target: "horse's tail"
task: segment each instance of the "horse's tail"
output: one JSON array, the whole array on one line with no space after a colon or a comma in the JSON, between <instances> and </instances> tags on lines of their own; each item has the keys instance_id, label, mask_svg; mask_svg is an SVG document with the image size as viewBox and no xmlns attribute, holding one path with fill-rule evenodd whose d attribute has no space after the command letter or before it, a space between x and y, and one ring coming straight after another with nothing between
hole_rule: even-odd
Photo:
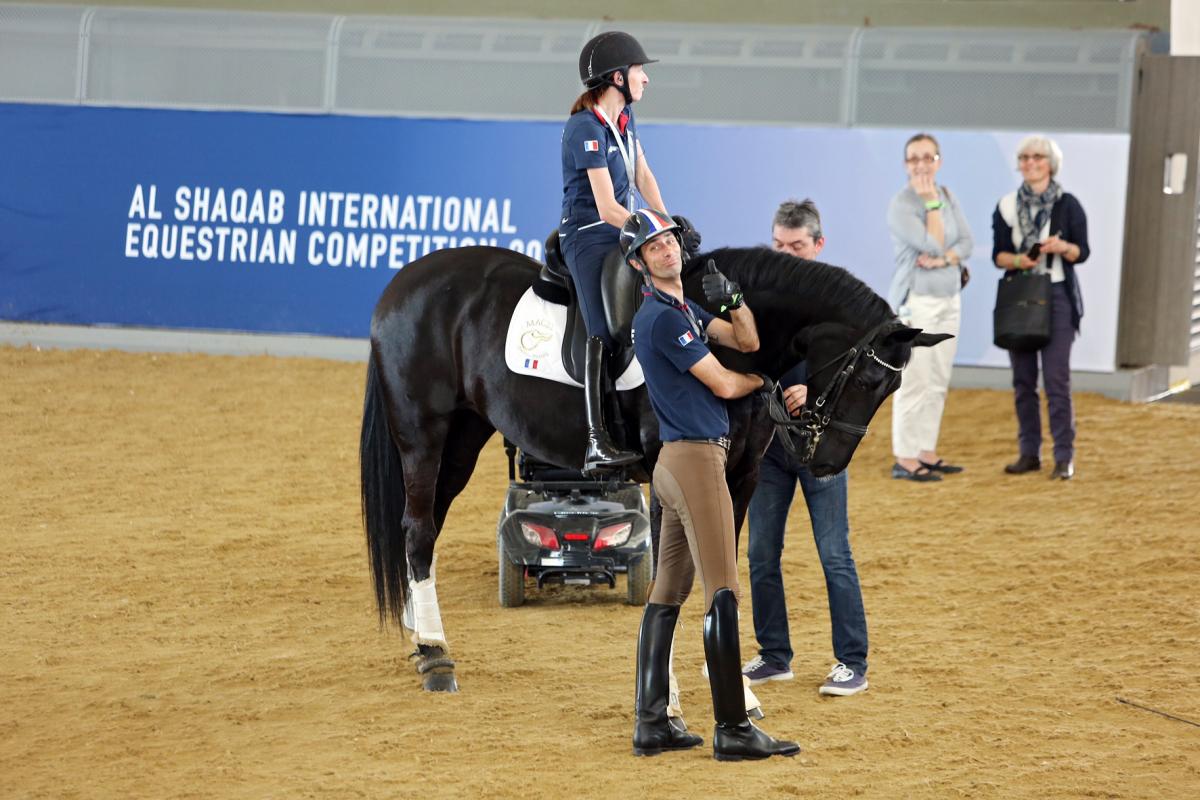
<instances>
[{"instance_id":1,"label":"horse's tail","mask_svg":"<svg viewBox=\"0 0 1200 800\"><path fill-rule=\"evenodd\" d=\"M388 424L385 395L373 353L369 357L360 444L360 458L362 510L380 624L385 624L389 613L396 623L401 623L405 596L405 580L407 576L406 535L403 523L405 496L402 463Z\"/></svg>"}]
</instances>

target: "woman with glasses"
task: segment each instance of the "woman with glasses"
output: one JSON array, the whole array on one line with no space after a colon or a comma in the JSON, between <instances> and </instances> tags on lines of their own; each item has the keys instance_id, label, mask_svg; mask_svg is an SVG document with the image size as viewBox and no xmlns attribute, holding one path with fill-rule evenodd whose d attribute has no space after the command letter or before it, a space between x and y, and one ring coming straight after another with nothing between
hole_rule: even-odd
<instances>
[{"instance_id":1,"label":"woman with glasses","mask_svg":"<svg viewBox=\"0 0 1200 800\"><path fill-rule=\"evenodd\" d=\"M993 215L993 261L998 268L1008 270L1033 270L1051 275L1051 339L1040 351L1024 352L1010 351L1018 428L1019 459L1004 468L1008 474L1021 474L1040 470L1041 424L1038 384L1039 355L1043 383L1047 399L1055 465L1049 478L1065 480L1073 477L1075 422L1070 386L1070 349L1079 330L1083 309L1081 292L1074 268L1089 257L1086 216L1077 198L1063 191L1055 179L1062 166L1062 151L1054 141L1043 135L1031 135L1022 140L1017 150L1017 165L1024 181L1018 189L1000 199Z\"/></svg>"},{"instance_id":2,"label":"woman with glasses","mask_svg":"<svg viewBox=\"0 0 1200 800\"><path fill-rule=\"evenodd\" d=\"M888 212L888 223L894 247L896 268L888 293L888 301L905 324L933 333L958 334L960 322L960 293L970 277L965 263L973 248L972 234L954 194L934 181L941 164L940 148L934 136L919 132L907 141L904 152L908 183L891 201ZM892 478L924 482L940 481L943 475L962 472L962 467L947 463L937 454L937 443L957 340L951 339L931 348L915 348L893 400L893 450L896 461L892 469Z\"/></svg>"}]
</instances>

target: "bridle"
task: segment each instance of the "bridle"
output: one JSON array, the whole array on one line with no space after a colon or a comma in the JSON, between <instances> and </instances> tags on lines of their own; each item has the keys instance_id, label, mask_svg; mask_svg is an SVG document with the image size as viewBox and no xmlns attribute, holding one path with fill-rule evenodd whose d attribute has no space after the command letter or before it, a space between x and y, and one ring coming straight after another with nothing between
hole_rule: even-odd
<instances>
[{"instance_id":1,"label":"bridle","mask_svg":"<svg viewBox=\"0 0 1200 800\"><path fill-rule=\"evenodd\" d=\"M838 370L837 375L811 405L806 403L796 418L788 413L782 395L782 388L777 385L773 391L766 395L769 416L776 428L777 435L786 451L803 464L810 463L825 431L830 429L846 433L861 439L868 431L868 427L834 419L834 413L847 383L853 376L860 358L869 358L892 372L900 373L903 368L887 363L879 357L870 343L884 328L894 324L895 320L888 320L874 327L852 346L810 373L810 378L835 365Z\"/></svg>"},{"instance_id":2,"label":"bridle","mask_svg":"<svg viewBox=\"0 0 1200 800\"><path fill-rule=\"evenodd\" d=\"M874 327L852 346L810 373L810 378L835 365L838 369L837 375L811 405L806 403L796 418L789 415L782 397L782 389L778 385L767 396L768 413L784 448L802 464L810 463L826 429L833 429L861 439L868 431L868 427L834 419L834 412L847 383L853 376L860 358L869 358L892 372L901 373L902 368L888 363L881 359L869 345L876 335L896 321L888 320Z\"/></svg>"}]
</instances>

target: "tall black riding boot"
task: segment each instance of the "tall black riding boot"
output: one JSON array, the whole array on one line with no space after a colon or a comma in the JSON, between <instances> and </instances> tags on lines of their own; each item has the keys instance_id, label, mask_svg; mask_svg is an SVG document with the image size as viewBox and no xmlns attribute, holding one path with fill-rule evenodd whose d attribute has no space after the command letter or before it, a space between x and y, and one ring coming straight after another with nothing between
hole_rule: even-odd
<instances>
[{"instance_id":1,"label":"tall black riding boot","mask_svg":"<svg viewBox=\"0 0 1200 800\"><path fill-rule=\"evenodd\" d=\"M638 639L635 708L636 715L633 739L633 751L635 755L645 756L656 755L665 751L687 749L702 745L702 738L677 728L669 722L667 711L669 690L669 662L675 627L679 614L679 606L648 603L645 608Z\"/></svg>"},{"instance_id":2,"label":"tall black riding boot","mask_svg":"<svg viewBox=\"0 0 1200 800\"><path fill-rule=\"evenodd\" d=\"M604 359L604 343L600 337L590 337L587 341L585 367L585 384L586 418L588 430L588 441L584 464L584 472L591 472L598 469L614 468L634 463L642 457L638 453L619 449L610 437L604 424L602 397Z\"/></svg>"},{"instance_id":3,"label":"tall black riding boot","mask_svg":"<svg viewBox=\"0 0 1200 800\"><path fill-rule=\"evenodd\" d=\"M713 744L715 760L732 761L765 759L773 755L793 756L801 750L795 742L777 740L756 727L747 717L743 689L738 624L738 610L736 597L730 588L722 588L715 593L711 607L704 617L704 643L716 723Z\"/></svg>"}]
</instances>

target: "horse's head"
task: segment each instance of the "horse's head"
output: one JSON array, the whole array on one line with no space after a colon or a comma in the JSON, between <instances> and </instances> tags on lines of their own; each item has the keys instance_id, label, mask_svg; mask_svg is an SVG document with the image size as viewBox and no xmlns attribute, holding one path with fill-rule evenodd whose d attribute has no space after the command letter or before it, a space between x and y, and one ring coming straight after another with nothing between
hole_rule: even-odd
<instances>
[{"instance_id":1,"label":"horse's head","mask_svg":"<svg viewBox=\"0 0 1200 800\"><path fill-rule=\"evenodd\" d=\"M730 248L701 255L684 268L684 287L689 297L703 299L701 266L711 257L725 276L741 284L748 306L753 309L762 344L757 352L746 354L720 348L717 356L727 368L743 372L757 370L777 378L802 359L808 364L808 400L798 417L789 417L779 402L769 411L790 450L794 448L817 477L837 473L847 466L869 423L883 401L900 385L900 370L907 364L913 347L930 346L951 337L946 334L927 334L899 323L886 301L845 269L761 248Z\"/></svg>"},{"instance_id":2,"label":"horse's head","mask_svg":"<svg viewBox=\"0 0 1200 800\"><path fill-rule=\"evenodd\" d=\"M797 336L797 348L806 352L809 372L807 402L801 414L805 430L816 440L809 461L810 472L819 477L835 474L848 465L869 423L886 397L900 386L902 368L908 363L913 347L931 346L952 337L948 334L928 334L892 320L866 332L838 323L821 323L802 330Z\"/></svg>"}]
</instances>

